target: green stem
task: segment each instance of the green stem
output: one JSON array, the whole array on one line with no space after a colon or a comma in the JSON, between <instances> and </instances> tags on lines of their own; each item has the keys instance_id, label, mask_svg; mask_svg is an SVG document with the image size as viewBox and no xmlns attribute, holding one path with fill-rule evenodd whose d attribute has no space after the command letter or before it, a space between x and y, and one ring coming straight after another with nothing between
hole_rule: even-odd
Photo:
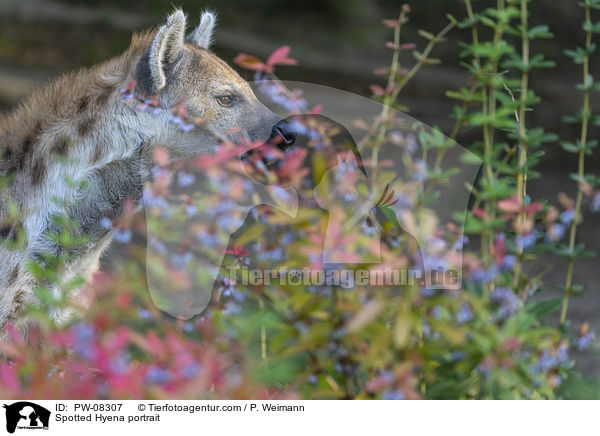
<instances>
[{"instance_id":1,"label":"green stem","mask_svg":"<svg viewBox=\"0 0 600 436\"><path fill-rule=\"evenodd\" d=\"M521 29L522 57L523 69L521 79L521 87L519 113L519 151L518 164L517 187L517 195L520 201L522 208L525 204L527 177L527 158L528 148L526 124L525 118L527 107L527 99L529 75L529 53L528 22L528 0L521 0ZM518 285L522 267L523 249L521 248L517 257L517 262L515 267L514 286ZM523 210L518 217L519 223L523 226L527 217Z\"/></svg>"},{"instance_id":2,"label":"green stem","mask_svg":"<svg viewBox=\"0 0 600 436\"><path fill-rule=\"evenodd\" d=\"M585 151L588 133L588 126L590 115L590 99L589 76L589 54L585 54L583 62L583 76L584 92L582 118L580 141L580 147L578 165L578 188L575 206L575 215L571 224L569 236L569 257L565 282L565 290L560 319L561 324L565 323L568 308L569 298L571 291L575 258L574 252L578 225L581 221L581 207L583 196L582 184L580 183L584 180L585 160ZM591 26L590 6L589 0L585 0L585 28L590 30ZM586 29L586 35L585 48L588 53L592 42L592 32Z\"/></svg>"}]
</instances>

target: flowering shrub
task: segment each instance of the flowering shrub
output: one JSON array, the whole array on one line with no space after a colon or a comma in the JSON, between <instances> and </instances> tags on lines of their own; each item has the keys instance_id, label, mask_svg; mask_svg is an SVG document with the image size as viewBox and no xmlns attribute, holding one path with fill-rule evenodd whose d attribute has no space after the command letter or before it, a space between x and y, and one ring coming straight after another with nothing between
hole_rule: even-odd
<instances>
[{"instance_id":1,"label":"flowering shrub","mask_svg":"<svg viewBox=\"0 0 600 436\"><path fill-rule=\"evenodd\" d=\"M527 0L498 1L498 7L476 13L466 0L466 18L460 22L453 18L439 34L420 33L429 42L410 69L399 68L399 53L416 47L399 39L410 8L404 6L398 19L384 21L394 31L393 56L385 85L372 85L373 97L382 103L378 116L355 123L362 136L349 138L344 127L321 115L322 106L311 106L300 91L289 88L274 76L277 67L296 64L287 46L277 50L265 61L243 53L234 58L237 65L255 72L259 94L289 113L299 138L293 147L254 143L235 145L225 138L215 153L187 162L172 161L165 148L155 149L152 177L144 189L145 220L137 214L131 200L118 220L103 219L103 226L114 229L115 243L127 257L110 271L97 274L76 299L56 298L40 287L40 304L27 310L36 323L25 337L10 324L0 348L6 360L0 363L1 396L43 398L363 398L394 399L443 398L548 398L581 396L569 352L597 347L595 333L584 323L577 332L566 322L569 296L583 291L573 278L573 262L588 253L575 239L586 198L592 211L600 208L597 178L585 173L584 163L594 144L587 139L588 123L597 121L590 111L590 94L596 88L589 77L589 57L593 53L591 9L600 9L598 0L584 0L586 46L567 53L584 69L584 108L568 121L581 123L581 140L561 144L580 157L577 198L561 195L556 202L530 199L526 189L543 144L558 138L527 124L526 112L538 101L529 84L530 69L552 66L540 54L530 55L529 40L552 37L545 26L528 27ZM472 29L473 39L462 52L473 79L469 88L447 93L460 101L456 124L449 138L418 123L409 124L395 109L403 86L424 66L435 63L430 53L454 26ZM523 266L544 250L566 258L569 265L564 298L543 299L541 276L528 277ZM463 272L460 279L445 276L440 282L358 283L359 271L373 272L383 267L428 273L438 268ZM467 127L482 133L462 156L463 164L482 164L482 178L466 188L456 182L458 162L447 162L459 133ZM473 197L467 212L457 204L451 217L439 217L436 208L445 189ZM162 111L154 97L135 98L135 82L121 92L124 101L146 112ZM196 129L203 120L190 118L182 105L172 109L171 122L184 131ZM61 259L31 267L35 274L53 283L60 280ZM75 313L68 322L57 326L47 314L59 307L68 307ZM275 271L272 284L253 280L250 271ZM306 283L294 275L305 269L323 278ZM549 325L546 316L562 307L560 327ZM86 244L68 233L60 241L65 247ZM504 40L507 34L521 38L521 52ZM490 41L481 39L480 26L492 28ZM143 237L148 247L138 246Z\"/></svg>"}]
</instances>

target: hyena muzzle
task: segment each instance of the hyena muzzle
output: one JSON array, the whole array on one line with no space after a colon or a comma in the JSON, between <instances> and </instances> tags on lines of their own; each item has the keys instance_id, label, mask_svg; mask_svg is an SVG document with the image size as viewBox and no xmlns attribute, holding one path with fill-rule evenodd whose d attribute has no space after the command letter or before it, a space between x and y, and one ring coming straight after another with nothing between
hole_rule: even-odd
<instances>
[{"instance_id":1,"label":"hyena muzzle","mask_svg":"<svg viewBox=\"0 0 600 436\"><path fill-rule=\"evenodd\" d=\"M215 24L214 13L203 12L199 27L186 35L186 16L177 9L158 30L133 36L131 46L124 54L101 65L64 76L28 97L18 108L0 119L0 271L0 336L9 321L25 331L28 320L20 314L24 305L38 302L33 290L41 284L28 266L33 262L47 264L57 258L66 259L60 272L61 282L65 283L80 275L88 278L97 270L100 257L111 241L112 231L101 224L105 218L112 219L120 215L125 199L140 200L144 181L150 177L153 148L165 147L173 159L190 158L204 152L212 152L224 136L238 144L244 140L261 141L280 136L284 145L294 141L294 135L287 124L258 101L248 84L228 65L209 50ZM120 91L135 81L135 96L156 96L160 108L167 109L156 114L140 111L120 97ZM69 251L56 242L56 235L63 231L64 220L78 223L77 231L87 236L86 245ZM202 125L190 131L183 131L169 121L170 108L184 104L190 117L204 119ZM50 314L58 322L70 316L67 310L60 310ZM47 286L54 293L61 295L61 285Z\"/></svg>"}]
</instances>

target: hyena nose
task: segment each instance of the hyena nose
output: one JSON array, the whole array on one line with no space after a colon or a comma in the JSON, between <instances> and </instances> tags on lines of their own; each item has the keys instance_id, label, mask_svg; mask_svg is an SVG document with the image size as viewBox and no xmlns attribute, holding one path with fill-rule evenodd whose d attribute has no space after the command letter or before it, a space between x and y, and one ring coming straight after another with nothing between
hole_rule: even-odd
<instances>
[{"instance_id":1,"label":"hyena nose","mask_svg":"<svg viewBox=\"0 0 600 436\"><path fill-rule=\"evenodd\" d=\"M294 144L297 138L297 134L293 127L291 123L285 120L282 120L274 126L272 130L270 142L276 143L284 148L288 147Z\"/></svg>"}]
</instances>

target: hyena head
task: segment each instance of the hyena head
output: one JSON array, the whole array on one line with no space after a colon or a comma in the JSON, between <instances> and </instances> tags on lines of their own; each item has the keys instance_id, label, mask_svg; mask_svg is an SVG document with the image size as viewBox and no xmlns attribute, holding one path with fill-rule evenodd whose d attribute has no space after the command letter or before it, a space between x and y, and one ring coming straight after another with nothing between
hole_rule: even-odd
<instances>
[{"instance_id":1,"label":"hyena head","mask_svg":"<svg viewBox=\"0 0 600 436\"><path fill-rule=\"evenodd\" d=\"M169 108L183 104L189 117L203 119L200 126L188 132L173 131L169 141L172 153L185 156L213 149L224 136L239 144L243 139L253 141L266 141L280 135L283 142L293 142L292 133L288 133L288 124L268 109L257 99L248 83L223 61L209 50L215 25L215 15L210 12L204 12L198 27L186 36L186 18L182 11L178 10L169 16L166 24L160 27L146 52L141 58L137 67L137 77L138 89L146 95L157 95L160 107Z\"/></svg>"}]
</instances>

